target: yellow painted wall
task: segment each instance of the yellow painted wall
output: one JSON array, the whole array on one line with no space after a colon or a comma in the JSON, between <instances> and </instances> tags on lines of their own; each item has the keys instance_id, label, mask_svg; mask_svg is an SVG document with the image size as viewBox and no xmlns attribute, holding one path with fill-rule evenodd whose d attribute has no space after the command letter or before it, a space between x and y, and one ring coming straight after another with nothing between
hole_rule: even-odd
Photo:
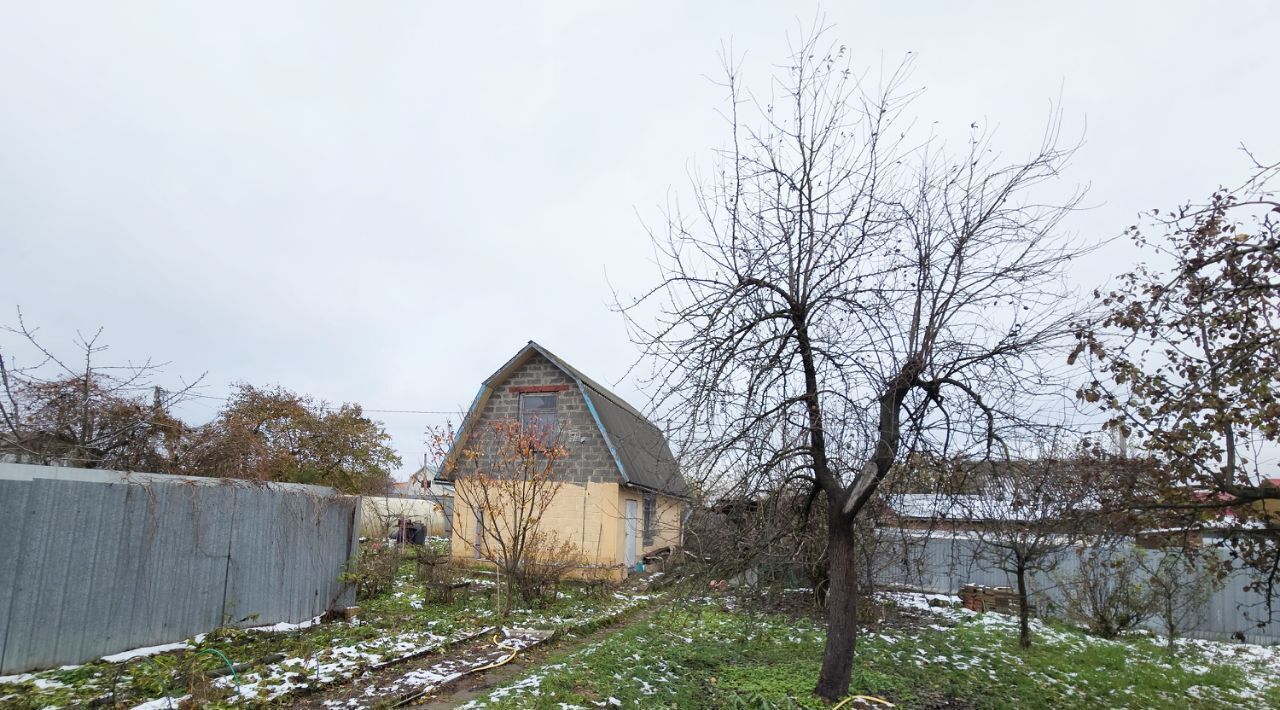
<instances>
[{"instance_id":1,"label":"yellow painted wall","mask_svg":"<svg viewBox=\"0 0 1280 710\"><path fill-rule=\"evenodd\" d=\"M1273 524L1280 524L1280 500L1270 499L1254 502L1255 508L1259 509L1263 514L1263 520L1269 520Z\"/></svg>"},{"instance_id":2,"label":"yellow painted wall","mask_svg":"<svg viewBox=\"0 0 1280 710\"><path fill-rule=\"evenodd\" d=\"M677 548L682 546L682 536L681 521L684 509L683 504L679 499L659 495L657 500L658 520L654 544L647 550L668 547Z\"/></svg>"},{"instance_id":3,"label":"yellow painted wall","mask_svg":"<svg viewBox=\"0 0 1280 710\"><path fill-rule=\"evenodd\" d=\"M543 515L539 530L552 533L560 540L568 540L578 549L584 565L614 565L619 563L616 519L617 483L563 483ZM459 561L475 559L475 515L467 504L465 491L458 490L455 497L455 514L452 543L452 556ZM465 478L456 482L457 489L461 489L468 484Z\"/></svg>"},{"instance_id":4,"label":"yellow painted wall","mask_svg":"<svg viewBox=\"0 0 1280 710\"><path fill-rule=\"evenodd\" d=\"M572 575L581 577L602 575L618 579L624 577L625 501L635 499L640 517L637 536L637 559L648 552L665 547L677 547L681 544L680 533L681 501L665 496L658 496L655 535L652 545L643 545L643 503L640 491L610 483L591 483L585 484L563 483L544 514L539 530L553 532L558 539L571 541L581 553L584 569ZM463 564L475 560L475 516L466 502L466 494L462 489L467 483L465 478L457 481L452 546L452 557Z\"/></svg>"},{"instance_id":5,"label":"yellow painted wall","mask_svg":"<svg viewBox=\"0 0 1280 710\"><path fill-rule=\"evenodd\" d=\"M617 519L615 527L618 543L616 560L620 563L625 559L625 522L626 501L633 499L636 503L638 519L636 543L637 547L636 558L638 562L644 554L666 547L677 547L681 546L680 522L682 509L680 500L659 494L656 499L656 507L657 517L654 523L654 541L648 545L644 544L643 505L643 493L637 489L619 486L618 491Z\"/></svg>"}]
</instances>

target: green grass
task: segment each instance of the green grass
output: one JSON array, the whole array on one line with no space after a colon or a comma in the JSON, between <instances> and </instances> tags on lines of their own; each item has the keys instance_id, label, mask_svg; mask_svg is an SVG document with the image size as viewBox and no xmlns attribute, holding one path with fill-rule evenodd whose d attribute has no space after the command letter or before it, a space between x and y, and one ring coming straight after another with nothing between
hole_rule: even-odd
<instances>
[{"instance_id":1,"label":"green grass","mask_svg":"<svg viewBox=\"0 0 1280 710\"><path fill-rule=\"evenodd\" d=\"M337 649L352 648L384 660L402 655L407 651L497 623L489 596L457 594L452 604L425 603L426 586L414 580L413 562L406 560L400 569L394 589L373 599L361 601L360 619L354 623L326 623L288 632L267 632L223 627L208 634L198 643L188 640L193 650L173 652L122 663L99 662L36 673L25 682L0 684L0 708L26 709L85 706L95 701L115 699L116 706L128 707L151 698L182 696L195 690L203 707L226 707L232 689L219 686L210 687L205 674L225 664L208 650L218 650L235 663L258 660L277 654L302 661L291 665L277 661L258 664L239 673L246 685L257 683L264 697L285 672L315 673L314 669L343 660ZM590 594L578 585L564 584L556 598L534 607L518 607L502 624L583 630L597 623L601 616L626 603L611 595ZM276 698L273 704L288 705L287 698ZM374 659L364 656L361 661L366 665ZM335 680L354 668L344 668Z\"/></svg>"},{"instance_id":2,"label":"green grass","mask_svg":"<svg viewBox=\"0 0 1280 710\"><path fill-rule=\"evenodd\" d=\"M1280 652L1268 655L1252 647L1187 642L1172 659L1157 638L1137 637L1114 642L1093 638L1070 628L1036 622L1032 649L1019 650L1012 618L944 609L909 623L888 626L860 638L852 692L885 698L902 708L1280 708ZM679 600L583 648L561 653L474 705L504 708L612 707L611 698L626 707L823 708L828 706L810 693L817 679L824 634L818 621L726 609L719 599ZM218 649L236 662L280 653L307 664L260 666L243 672L244 681L268 689L288 671L303 671L334 659L337 648L359 648L395 657L394 642L413 644L492 624L492 603L484 597L461 597L451 605L423 603L424 590L406 565L393 591L363 603L360 623L332 623L280 634L223 628L206 636L195 650ZM187 694L190 684L222 661L188 650L120 664L97 663L40 673L26 683L0 685L0 708L76 707L109 695L113 686L122 707L151 698ZM589 632L628 603L611 596L589 596L582 588L566 585L561 595L538 608L517 608L508 623ZM227 688L204 688L205 707L226 707ZM287 707L288 696L270 702Z\"/></svg>"},{"instance_id":3,"label":"green grass","mask_svg":"<svg viewBox=\"0 0 1280 710\"><path fill-rule=\"evenodd\" d=\"M1172 660L1161 646L1142 638L1112 642L1088 637L1077 631L1039 624L1032 649L1019 650L1011 618L958 616L955 628L888 629L860 640L851 692L885 698L903 708L963 707L1001 709L1040 707L1071 708L1203 708L1280 707L1280 682L1274 667L1214 663L1193 645L1185 646ZM667 608L605 641L551 661L515 683L523 689L502 688L474 706L521 708L591 707L612 697L627 707L820 708L828 705L810 693L817 679L824 634L811 622L774 616L754 617L709 606L691 609L686 605ZM1251 687L1247 678L1269 679L1271 687L1259 690Z\"/></svg>"}]
</instances>

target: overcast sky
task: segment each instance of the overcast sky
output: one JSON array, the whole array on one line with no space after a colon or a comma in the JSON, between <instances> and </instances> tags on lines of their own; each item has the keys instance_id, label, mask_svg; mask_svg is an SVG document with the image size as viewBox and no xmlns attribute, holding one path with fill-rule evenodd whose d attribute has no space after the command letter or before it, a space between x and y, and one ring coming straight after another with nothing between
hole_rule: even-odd
<instances>
[{"instance_id":1,"label":"overcast sky","mask_svg":"<svg viewBox=\"0 0 1280 710\"><path fill-rule=\"evenodd\" d=\"M469 403L481 381L531 338L642 406L645 396L624 374L636 355L619 316L609 310L609 283L632 294L655 279L642 220L670 195L688 191L687 170L726 140L715 76L722 42L746 54L747 83L762 88L793 35L820 10L815 3L686 2L521 4L400 2L80 3L4 0L0 7L0 322L11 323L17 304L55 347L68 347L76 329L103 326L114 357L167 359L172 380L207 373L205 395L225 397L228 383L278 384L334 402L355 401L372 410L458 411ZM1144 208L1168 205L1244 179L1249 164L1236 149L1243 141L1263 159L1280 160L1279 4L1234 2L1229 13L1210 3L841 3L821 8L860 66L892 65L914 52L914 84L928 89L913 111L945 135L976 122L996 129L995 145L1014 158L1036 147L1052 102L1062 99L1067 135L1086 138L1067 177L1090 186L1089 211L1074 216L1067 226L1091 240L1116 236ZM423 430L444 415L380 412L409 471L424 455ZM1076 282L1088 288L1132 264L1134 252L1117 243L1082 266ZM190 419L209 418L220 403L208 398L186 408Z\"/></svg>"}]
</instances>

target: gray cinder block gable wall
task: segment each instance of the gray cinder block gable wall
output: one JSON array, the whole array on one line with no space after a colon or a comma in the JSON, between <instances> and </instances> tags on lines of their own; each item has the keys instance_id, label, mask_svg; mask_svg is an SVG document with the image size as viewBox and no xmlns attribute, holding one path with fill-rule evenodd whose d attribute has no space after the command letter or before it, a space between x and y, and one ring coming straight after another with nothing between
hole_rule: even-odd
<instances>
[{"instance_id":1,"label":"gray cinder block gable wall","mask_svg":"<svg viewBox=\"0 0 1280 710\"><path fill-rule=\"evenodd\" d=\"M607 445L576 383L563 371L540 354L534 352L523 365L504 381L492 383L493 390L474 424L476 431L482 431L495 421L519 419L520 413L520 392L512 391L512 387L540 386L560 386L565 388L557 391L557 425L560 441L569 453L556 467L568 482L579 484L592 483L623 483L622 479Z\"/></svg>"}]
</instances>

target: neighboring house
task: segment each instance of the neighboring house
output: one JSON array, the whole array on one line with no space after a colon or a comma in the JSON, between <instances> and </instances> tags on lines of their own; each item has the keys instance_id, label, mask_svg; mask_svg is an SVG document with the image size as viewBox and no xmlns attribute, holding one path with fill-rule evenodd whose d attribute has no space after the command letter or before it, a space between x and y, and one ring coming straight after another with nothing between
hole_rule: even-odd
<instances>
[{"instance_id":1,"label":"neighboring house","mask_svg":"<svg viewBox=\"0 0 1280 710\"><path fill-rule=\"evenodd\" d=\"M1255 506L1263 513L1263 520L1274 526L1280 525L1280 500L1272 499L1255 502ZM1264 478L1261 482L1261 487L1265 489L1280 489L1280 477L1272 477L1270 478Z\"/></svg>"},{"instance_id":2,"label":"neighboring house","mask_svg":"<svg viewBox=\"0 0 1280 710\"><path fill-rule=\"evenodd\" d=\"M880 526L912 530L932 530L954 532L984 530L992 526L1014 521L1029 522L1027 511L1018 508L1012 501L979 494L965 494L953 495L926 493L889 494L885 499L885 508L881 517Z\"/></svg>"},{"instance_id":3,"label":"neighboring house","mask_svg":"<svg viewBox=\"0 0 1280 710\"><path fill-rule=\"evenodd\" d=\"M385 495L377 496L361 496L360 536L373 540L382 540L403 521L423 524L428 535L435 537L448 537L451 532L453 505L453 488L452 483L437 481L437 469L424 464L405 481L396 481L389 486Z\"/></svg>"},{"instance_id":4,"label":"neighboring house","mask_svg":"<svg viewBox=\"0 0 1280 710\"><path fill-rule=\"evenodd\" d=\"M452 508L452 496L443 496L431 498L423 496L361 496L360 535L372 540L381 540L397 527L401 519L426 525L427 535L440 537L449 535L449 512Z\"/></svg>"},{"instance_id":5,"label":"neighboring house","mask_svg":"<svg viewBox=\"0 0 1280 710\"><path fill-rule=\"evenodd\" d=\"M387 526L394 526L402 518L425 524L429 535L436 536L450 536L453 514L453 484L438 480L438 469L424 464L405 481L393 482L386 496L365 496L362 512L361 534L367 537L380 539L386 532Z\"/></svg>"},{"instance_id":6,"label":"neighboring house","mask_svg":"<svg viewBox=\"0 0 1280 710\"><path fill-rule=\"evenodd\" d=\"M1180 521L1175 518L1172 526L1143 529L1137 533L1138 544L1149 549L1177 547L1198 547L1207 544L1221 544L1227 540L1260 536L1268 540L1280 526L1280 500L1260 500L1238 506L1211 507L1198 511L1185 513L1177 517L1191 518ZM1230 503L1237 499L1226 493L1195 492L1191 497L1193 501L1202 502L1207 501ZM1261 488L1280 487L1280 478L1263 478Z\"/></svg>"},{"instance_id":7,"label":"neighboring house","mask_svg":"<svg viewBox=\"0 0 1280 710\"><path fill-rule=\"evenodd\" d=\"M438 469L424 464L405 481L394 482L388 495L394 496L424 498L436 498L440 496L453 496L453 486L451 482L438 480Z\"/></svg>"},{"instance_id":8,"label":"neighboring house","mask_svg":"<svg viewBox=\"0 0 1280 710\"><path fill-rule=\"evenodd\" d=\"M422 486L413 481L398 481L391 484L388 496L405 497L425 497L426 493Z\"/></svg>"},{"instance_id":9,"label":"neighboring house","mask_svg":"<svg viewBox=\"0 0 1280 710\"><path fill-rule=\"evenodd\" d=\"M981 532L993 529L1005 529L1012 525L1036 525L1047 529L1059 525L1073 526L1072 520L1047 517L1056 514L1035 506L1024 505L1015 500L990 494L921 494L903 493L886 495L884 508L878 526L882 528L952 532ZM1076 507L1081 513L1096 508L1096 503L1082 503Z\"/></svg>"},{"instance_id":10,"label":"neighboring house","mask_svg":"<svg viewBox=\"0 0 1280 710\"><path fill-rule=\"evenodd\" d=\"M568 454L556 466L557 475L564 481L543 517L540 529L576 545L582 557L577 576L600 576L622 579L647 553L680 546L684 510L689 491L662 431L631 405L532 341L483 383L446 460L445 471L472 433L500 420L519 420L553 428ZM481 557L476 544L482 523L465 502L466 475L455 474L456 499L452 541L453 556L460 561Z\"/></svg>"}]
</instances>

